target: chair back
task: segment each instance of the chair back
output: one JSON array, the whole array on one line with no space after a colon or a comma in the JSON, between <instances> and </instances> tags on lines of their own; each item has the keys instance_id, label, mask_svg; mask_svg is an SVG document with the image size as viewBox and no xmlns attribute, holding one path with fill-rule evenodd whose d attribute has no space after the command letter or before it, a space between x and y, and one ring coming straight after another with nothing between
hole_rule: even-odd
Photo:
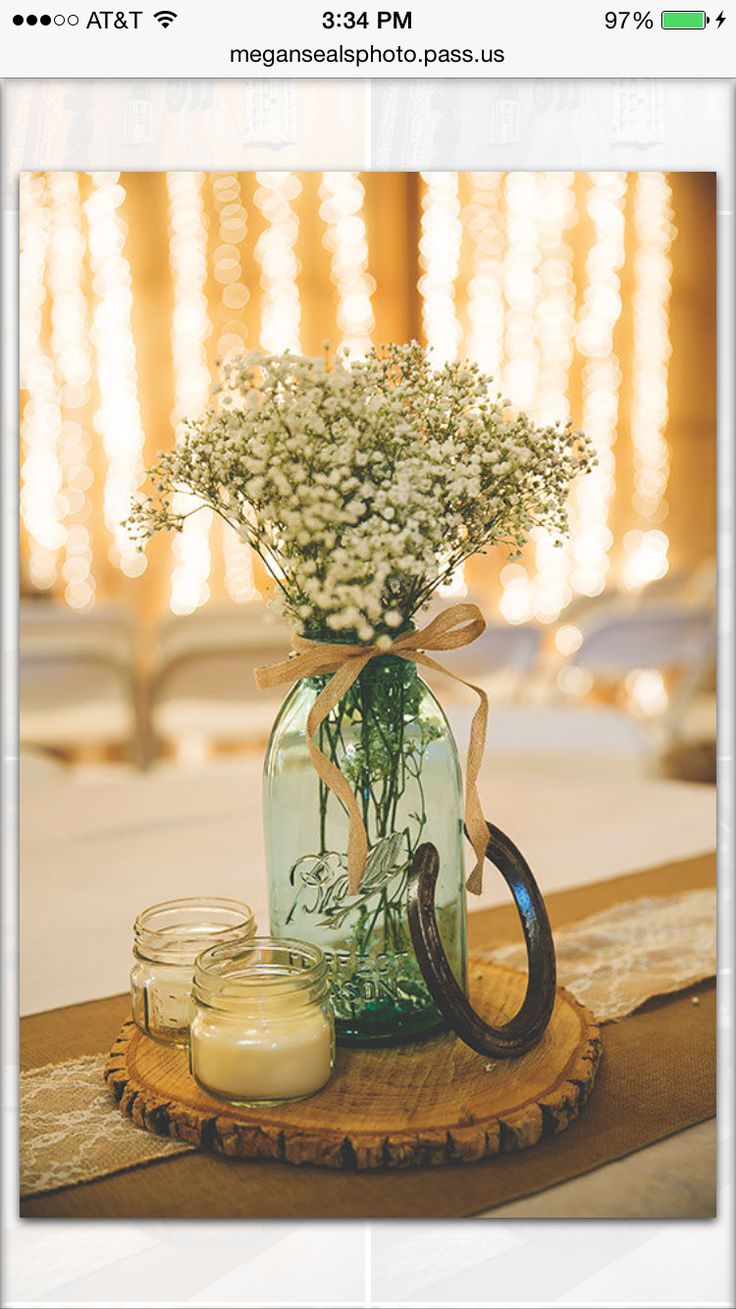
<instances>
[{"instance_id":1,"label":"chair back","mask_svg":"<svg viewBox=\"0 0 736 1309\"><path fill-rule=\"evenodd\" d=\"M20 740L27 744L73 751L83 746L131 745L136 735L138 705L134 661L134 631L128 612L111 607L81 614L50 601L22 601L19 626L19 674Z\"/></svg>"},{"instance_id":2,"label":"chair back","mask_svg":"<svg viewBox=\"0 0 736 1309\"><path fill-rule=\"evenodd\" d=\"M648 668L683 671L696 665L709 655L715 635L715 618L711 608L645 608L605 621L586 632L582 643L571 662L599 677L616 677L633 669Z\"/></svg>"},{"instance_id":3,"label":"chair back","mask_svg":"<svg viewBox=\"0 0 736 1309\"><path fill-rule=\"evenodd\" d=\"M174 740L196 735L213 743L263 738L285 693L281 687L276 694L260 692L255 683L255 668L287 657L290 647L290 629L286 623L277 621L260 605L238 610L209 607L202 613L169 621L161 631L151 698L151 717L154 733L159 740Z\"/></svg>"},{"instance_id":4,"label":"chair back","mask_svg":"<svg viewBox=\"0 0 736 1309\"><path fill-rule=\"evenodd\" d=\"M469 646L437 656L453 672L470 680L505 671L511 671L521 674L530 672L537 665L542 635L540 629L529 625L489 624L481 636Z\"/></svg>"}]
</instances>

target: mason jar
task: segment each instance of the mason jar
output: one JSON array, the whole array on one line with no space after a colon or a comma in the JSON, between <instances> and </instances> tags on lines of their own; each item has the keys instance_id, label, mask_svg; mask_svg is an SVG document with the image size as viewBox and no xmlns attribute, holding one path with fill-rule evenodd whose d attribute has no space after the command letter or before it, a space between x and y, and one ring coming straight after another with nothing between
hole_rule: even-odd
<instances>
[{"instance_id":1,"label":"mason jar","mask_svg":"<svg viewBox=\"0 0 736 1309\"><path fill-rule=\"evenodd\" d=\"M304 1098L317 1092L328 1082L334 1065L335 1035L326 960L318 948L300 941L263 937L244 942L211 947L196 960L193 991L194 1010L190 1030L190 1071L203 1088L220 1098L246 1105L274 1104Z\"/></svg>"},{"instance_id":2,"label":"mason jar","mask_svg":"<svg viewBox=\"0 0 736 1309\"><path fill-rule=\"evenodd\" d=\"M301 680L290 691L274 724L264 764L264 814L271 931L275 936L295 936L321 948L327 961L338 1042L375 1046L409 1040L438 1029L444 1024L426 985L413 950L406 912L407 873L418 845L430 840L438 850L441 869L436 891L436 912L445 951L458 983L465 989L467 964L462 779L456 745L442 709L412 663L391 655L375 656L314 735L315 742L352 785L366 827L369 851L358 894L349 895L347 866L348 820L341 802L316 774L307 747L307 716L329 678L318 675Z\"/></svg>"},{"instance_id":3,"label":"mason jar","mask_svg":"<svg viewBox=\"0 0 736 1309\"><path fill-rule=\"evenodd\" d=\"M245 904L234 900L217 898L185 898L156 904L142 911L135 920L133 949L134 963L130 976L133 1018L139 1028L155 1040L187 1045L192 1002L191 997L195 958L212 944L241 941L255 935L256 925L252 910Z\"/></svg>"}]
</instances>

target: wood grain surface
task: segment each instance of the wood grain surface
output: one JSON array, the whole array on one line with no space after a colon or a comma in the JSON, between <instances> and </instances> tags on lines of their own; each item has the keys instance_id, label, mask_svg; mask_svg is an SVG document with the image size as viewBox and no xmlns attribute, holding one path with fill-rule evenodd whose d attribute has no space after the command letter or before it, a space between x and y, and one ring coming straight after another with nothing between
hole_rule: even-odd
<instances>
[{"instance_id":1,"label":"wood grain surface","mask_svg":"<svg viewBox=\"0 0 736 1309\"><path fill-rule=\"evenodd\" d=\"M155 1043L126 1021L107 1059L105 1076L122 1109L136 1125L232 1158L265 1159L343 1169L405 1168L453 1163L471 1163L495 1154L525 1149L563 1131L578 1116L592 1090L602 1049L600 1033L589 1013L559 988L551 1022L539 1045L521 1058L489 1061L448 1033L423 1043L376 1050L339 1049L333 1078L319 1094L299 1102L251 1110L208 1095L190 1075L186 1050ZM470 958L470 993L473 1004L490 1022L503 1023L517 1010L525 993L526 975L509 968Z\"/></svg>"}]
</instances>

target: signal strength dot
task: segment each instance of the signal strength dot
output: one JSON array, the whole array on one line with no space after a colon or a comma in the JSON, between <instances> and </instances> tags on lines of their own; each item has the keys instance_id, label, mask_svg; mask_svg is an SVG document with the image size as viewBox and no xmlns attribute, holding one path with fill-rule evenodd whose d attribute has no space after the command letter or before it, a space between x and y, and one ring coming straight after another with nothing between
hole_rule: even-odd
<instances>
[{"instance_id":1,"label":"signal strength dot","mask_svg":"<svg viewBox=\"0 0 736 1309\"><path fill-rule=\"evenodd\" d=\"M173 22L176 19L177 15L174 11L166 10L162 10L155 13L154 17L163 28L168 28Z\"/></svg>"}]
</instances>

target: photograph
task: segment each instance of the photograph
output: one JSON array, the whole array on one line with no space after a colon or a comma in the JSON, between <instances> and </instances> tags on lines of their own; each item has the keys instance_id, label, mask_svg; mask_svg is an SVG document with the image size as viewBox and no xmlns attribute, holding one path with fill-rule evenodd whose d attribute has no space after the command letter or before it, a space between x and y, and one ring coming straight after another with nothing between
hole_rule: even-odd
<instances>
[{"instance_id":1,"label":"photograph","mask_svg":"<svg viewBox=\"0 0 736 1309\"><path fill-rule=\"evenodd\" d=\"M19 175L19 808L20 1214L22 1219L702 1219L716 1216L716 173L639 171L21 171ZM251 141L294 146L296 96L251 95ZM388 145L401 134L387 82L373 105ZM142 130L141 107L126 110L126 133ZM498 99L498 132L512 120Z\"/></svg>"}]
</instances>

